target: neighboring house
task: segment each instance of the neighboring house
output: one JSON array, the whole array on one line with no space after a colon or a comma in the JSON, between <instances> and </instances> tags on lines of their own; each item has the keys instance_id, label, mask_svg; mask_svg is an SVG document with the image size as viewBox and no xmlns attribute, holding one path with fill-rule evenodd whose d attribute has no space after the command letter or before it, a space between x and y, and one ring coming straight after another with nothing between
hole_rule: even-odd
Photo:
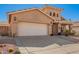
<instances>
[{"instance_id":1,"label":"neighboring house","mask_svg":"<svg viewBox=\"0 0 79 59\"><path fill-rule=\"evenodd\" d=\"M79 35L79 21L75 22L73 22L72 29L73 30L76 32L76 35Z\"/></svg>"},{"instance_id":2,"label":"neighboring house","mask_svg":"<svg viewBox=\"0 0 79 59\"><path fill-rule=\"evenodd\" d=\"M2 23L1 21L0 26L0 35L4 36L5 34L5 36L8 35L9 24L5 23Z\"/></svg>"},{"instance_id":3,"label":"neighboring house","mask_svg":"<svg viewBox=\"0 0 79 59\"><path fill-rule=\"evenodd\" d=\"M45 35L49 35L53 34L56 35L61 32L63 33L64 30L67 29L71 31L71 27L72 23L67 21L60 15L63 10L63 9L53 7L49 6L47 6L45 7L36 9L36 8L29 9L16 11L14 12L9 12L8 14L9 18L8 22L9 21L10 26L11 34L17 36L34 36Z\"/></svg>"}]
</instances>

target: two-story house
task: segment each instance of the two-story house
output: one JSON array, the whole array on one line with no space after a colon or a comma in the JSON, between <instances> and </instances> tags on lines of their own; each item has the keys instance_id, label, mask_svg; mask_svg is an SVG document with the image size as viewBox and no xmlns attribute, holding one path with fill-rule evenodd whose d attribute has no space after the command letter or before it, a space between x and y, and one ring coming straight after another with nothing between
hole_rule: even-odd
<instances>
[{"instance_id":1,"label":"two-story house","mask_svg":"<svg viewBox=\"0 0 79 59\"><path fill-rule=\"evenodd\" d=\"M38 36L45 35L49 35L53 34L56 35L60 32L62 32L66 29L71 30L71 27L72 23L65 20L64 19L61 15L61 12L64 10L60 8L56 8L51 6L46 6L42 8L34 8L30 9L20 10L13 12L9 12L8 15L9 19L8 17L9 20L8 21L10 25L10 29L11 35L20 36Z\"/></svg>"}]
</instances>

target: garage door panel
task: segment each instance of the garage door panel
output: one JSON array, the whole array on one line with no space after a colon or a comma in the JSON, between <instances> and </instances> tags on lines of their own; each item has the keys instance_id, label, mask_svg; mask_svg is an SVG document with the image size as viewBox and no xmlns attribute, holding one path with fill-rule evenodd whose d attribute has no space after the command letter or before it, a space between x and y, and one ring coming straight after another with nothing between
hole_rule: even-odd
<instances>
[{"instance_id":1,"label":"garage door panel","mask_svg":"<svg viewBox=\"0 0 79 59\"><path fill-rule=\"evenodd\" d=\"M45 24L40 24L32 23L20 22L19 24L18 22L17 31L17 36L32 36L43 35L47 35L47 25Z\"/></svg>"}]
</instances>

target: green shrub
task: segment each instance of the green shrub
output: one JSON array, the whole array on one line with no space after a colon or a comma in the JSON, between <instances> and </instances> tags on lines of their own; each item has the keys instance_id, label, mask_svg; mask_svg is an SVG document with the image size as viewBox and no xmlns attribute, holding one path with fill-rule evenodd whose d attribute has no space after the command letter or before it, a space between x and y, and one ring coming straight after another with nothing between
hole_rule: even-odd
<instances>
[{"instance_id":1,"label":"green shrub","mask_svg":"<svg viewBox=\"0 0 79 59\"><path fill-rule=\"evenodd\" d=\"M69 31L71 30L64 30L64 33L66 36L71 35L75 35L76 32L73 30Z\"/></svg>"},{"instance_id":2,"label":"green shrub","mask_svg":"<svg viewBox=\"0 0 79 59\"><path fill-rule=\"evenodd\" d=\"M64 30L64 35L66 36L70 35L70 30L66 30L68 29Z\"/></svg>"}]
</instances>

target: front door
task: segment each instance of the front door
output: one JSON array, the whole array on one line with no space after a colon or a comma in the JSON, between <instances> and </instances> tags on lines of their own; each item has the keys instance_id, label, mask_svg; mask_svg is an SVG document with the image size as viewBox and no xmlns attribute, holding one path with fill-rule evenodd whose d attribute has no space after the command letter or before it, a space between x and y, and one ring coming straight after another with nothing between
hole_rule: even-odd
<instances>
[{"instance_id":1,"label":"front door","mask_svg":"<svg viewBox=\"0 0 79 59\"><path fill-rule=\"evenodd\" d=\"M58 34L58 25L59 24L55 23L53 25L53 34L56 35Z\"/></svg>"}]
</instances>

